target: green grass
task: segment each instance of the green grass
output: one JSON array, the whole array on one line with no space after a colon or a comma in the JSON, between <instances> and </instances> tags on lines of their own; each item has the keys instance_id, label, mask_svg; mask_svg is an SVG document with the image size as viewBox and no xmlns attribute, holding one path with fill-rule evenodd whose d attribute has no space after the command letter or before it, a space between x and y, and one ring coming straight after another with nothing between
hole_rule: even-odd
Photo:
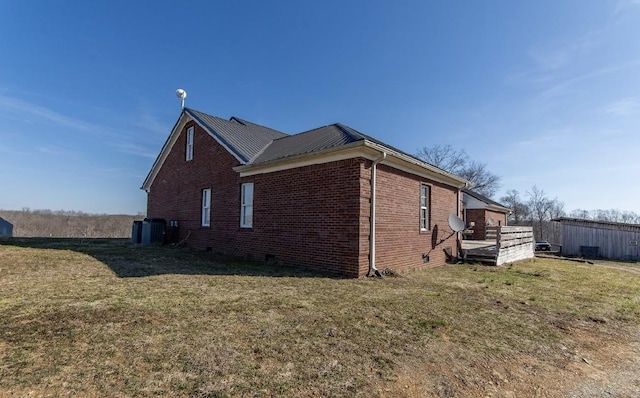
<instances>
[{"instance_id":1,"label":"green grass","mask_svg":"<svg viewBox=\"0 0 640 398\"><path fill-rule=\"evenodd\" d=\"M222 261L207 253L164 247L136 247L123 240L17 239L0 244L0 395L155 396L401 396L458 395L481 388L492 375L484 367L486 363L513 364L526 357L561 373L574 360L556 348L561 345L575 351L589 348L576 337L576 330L597 339L622 343L640 330L640 276L624 271L571 262L538 259L502 267L455 265L413 272L383 279L343 279L291 269ZM421 381L409 376L421 369ZM419 384L419 393L410 392Z\"/></svg>"}]
</instances>

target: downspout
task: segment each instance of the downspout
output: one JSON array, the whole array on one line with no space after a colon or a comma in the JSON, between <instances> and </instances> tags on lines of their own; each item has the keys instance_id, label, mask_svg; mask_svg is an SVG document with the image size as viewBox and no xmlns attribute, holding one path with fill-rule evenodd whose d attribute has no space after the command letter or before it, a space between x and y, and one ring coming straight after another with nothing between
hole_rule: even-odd
<instances>
[{"instance_id":1,"label":"downspout","mask_svg":"<svg viewBox=\"0 0 640 398\"><path fill-rule=\"evenodd\" d=\"M464 225L466 230L466 208L463 208L462 212L460 209L461 199L460 195L462 189L458 188L456 196L457 197L456 204L456 213L457 217L463 216ZM457 258L461 258L462 257L461 248L460 236L460 232L456 232L456 240Z\"/></svg>"},{"instance_id":2,"label":"downspout","mask_svg":"<svg viewBox=\"0 0 640 398\"><path fill-rule=\"evenodd\" d=\"M371 189L370 212L370 239L369 270L367 276L373 276L382 277L382 275L376 267L375 264L375 239L376 233L375 234L376 199L376 175L377 165L381 162L385 160L387 155L386 152L382 152L380 157L372 162L371 171Z\"/></svg>"}]
</instances>

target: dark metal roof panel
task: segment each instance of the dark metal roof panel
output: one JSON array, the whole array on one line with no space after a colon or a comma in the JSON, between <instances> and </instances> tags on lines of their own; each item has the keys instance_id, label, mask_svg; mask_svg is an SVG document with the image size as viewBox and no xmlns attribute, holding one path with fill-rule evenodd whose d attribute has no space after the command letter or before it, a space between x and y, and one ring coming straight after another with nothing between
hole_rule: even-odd
<instances>
[{"instance_id":1,"label":"dark metal roof panel","mask_svg":"<svg viewBox=\"0 0 640 398\"><path fill-rule=\"evenodd\" d=\"M249 162L268 145L275 139L288 136L286 134L270 128L251 123L235 117L230 120L223 119L195 110L185 108L185 111L200 123L205 126L230 150L245 163Z\"/></svg>"},{"instance_id":2,"label":"dark metal roof panel","mask_svg":"<svg viewBox=\"0 0 640 398\"><path fill-rule=\"evenodd\" d=\"M599 228L616 229L634 231L640 231L640 224L630 224L618 222L604 221L592 220L576 218L564 217L561 217L550 220L562 223L568 225L576 225L595 228Z\"/></svg>"},{"instance_id":3,"label":"dark metal roof panel","mask_svg":"<svg viewBox=\"0 0 640 398\"><path fill-rule=\"evenodd\" d=\"M346 130L339 125L335 124L314 129L306 132L277 139L270 145L253 162L254 164L261 163L297 155L316 152L349 144L357 141L364 140L363 136L354 134Z\"/></svg>"}]
</instances>

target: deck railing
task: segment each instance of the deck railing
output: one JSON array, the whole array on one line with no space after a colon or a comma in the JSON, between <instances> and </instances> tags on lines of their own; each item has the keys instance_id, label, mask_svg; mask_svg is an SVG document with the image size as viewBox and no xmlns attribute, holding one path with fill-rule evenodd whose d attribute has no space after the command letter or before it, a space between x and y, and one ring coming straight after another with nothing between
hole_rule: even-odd
<instances>
[{"instance_id":1,"label":"deck railing","mask_svg":"<svg viewBox=\"0 0 640 398\"><path fill-rule=\"evenodd\" d=\"M534 249L535 241L532 227L512 226L499 226L497 231L496 244L497 252L496 261L496 265L507 263L534 257Z\"/></svg>"}]
</instances>

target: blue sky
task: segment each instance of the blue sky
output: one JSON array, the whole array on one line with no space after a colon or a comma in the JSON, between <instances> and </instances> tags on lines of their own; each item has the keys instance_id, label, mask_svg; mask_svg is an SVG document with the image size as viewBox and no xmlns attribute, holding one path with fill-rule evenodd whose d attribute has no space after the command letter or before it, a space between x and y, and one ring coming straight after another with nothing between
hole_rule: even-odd
<instances>
[{"instance_id":1,"label":"blue sky","mask_svg":"<svg viewBox=\"0 0 640 398\"><path fill-rule=\"evenodd\" d=\"M467 152L503 178L498 198L508 189L517 189L524 195L534 184L565 203L566 208L640 210L640 1L422 1L152 1L93 1L89 2L0 0L0 209L43 208L105 213L144 213L147 196L139 188L177 118L181 107L174 93L180 86L188 91L187 106L225 118L236 116L290 133L294 133L339 121L412 154L422 146L450 144Z\"/></svg>"}]
</instances>

